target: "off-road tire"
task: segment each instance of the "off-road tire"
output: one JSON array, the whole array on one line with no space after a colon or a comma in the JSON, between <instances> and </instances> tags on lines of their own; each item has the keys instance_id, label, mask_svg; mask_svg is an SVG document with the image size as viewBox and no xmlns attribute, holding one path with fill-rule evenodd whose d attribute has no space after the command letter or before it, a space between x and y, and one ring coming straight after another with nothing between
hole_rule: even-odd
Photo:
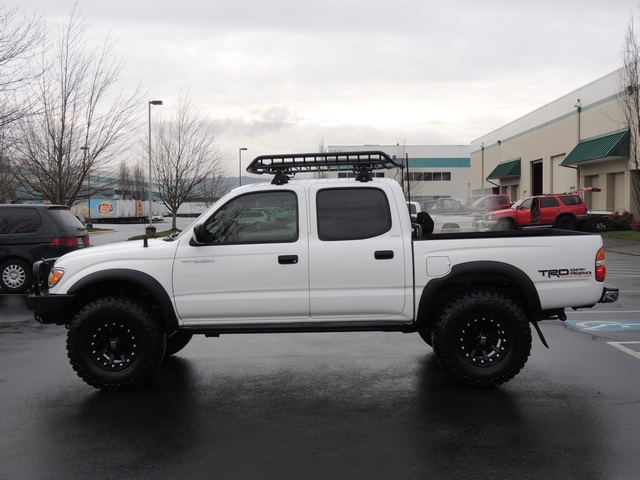
<instances>
[{"instance_id":1,"label":"off-road tire","mask_svg":"<svg viewBox=\"0 0 640 480\"><path fill-rule=\"evenodd\" d=\"M26 261L19 259L9 259L0 265L0 287L6 292L16 294L25 292L30 287L32 275L31 267Z\"/></svg>"},{"instance_id":2,"label":"off-road tire","mask_svg":"<svg viewBox=\"0 0 640 480\"><path fill-rule=\"evenodd\" d=\"M165 357L167 357L175 354L182 350L191 340L193 336L191 332L184 330L179 330L174 332L171 336L167 336L166 342L166 346Z\"/></svg>"},{"instance_id":3,"label":"off-road tire","mask_svg":"<svg viewBox=\"0 0 640 480\"><path fill-rule=\"evenodd\" d=\"M421 330L417 332L422 339L422 340L430 346L432 346L432 335L430 330Z\"/></svg>"},{"instance_id":4,"label":"off-road tire","mask_svg":"<svg viewBox=\"0 0 640 480\"><path fill-rule=\"evenodd\" d=\"M432 337L433 348L439 363L458 380L470 385L483 387L502 384L513 378L525 365L530 353L532 340L529 322L522 308L510 298L501 293L490 291L473 291L461 295L451 300L442 310L434 326Z\"/></svg>"},{"instance_id":5,"label":"off-road tire","mask_svg":"<svg viewBox=\"0 0 640 480\"><path fill-rule=\"evenodd\" d=\"M75 316L70 325L67 340L67 352L71 365L81 379L93 387L105 390L120 390L129 389L143 382L161 363L165 354L166 340L165 331L149 310L134 300L126 297L115 296L97 299L83 307Z\"/></svg>"}]
</instances>

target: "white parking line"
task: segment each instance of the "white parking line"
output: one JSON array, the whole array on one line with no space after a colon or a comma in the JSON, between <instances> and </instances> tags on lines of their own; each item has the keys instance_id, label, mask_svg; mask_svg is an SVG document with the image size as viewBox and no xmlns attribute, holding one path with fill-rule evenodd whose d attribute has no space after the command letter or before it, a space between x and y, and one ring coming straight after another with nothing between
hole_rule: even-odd
<instances>
[{"instance_id":1,"label":"white parking line","mask_svg":"<svg viewBox=\"0 0 640 480\"><path fill-rule=\"evenodd\" d=\"M632 341L628 342L606 342L610 345L618 349L635 357L640 360L640 352L631 349L624 346L623 344L640 344L640 341Z\"/></svg>"}]
</instances>

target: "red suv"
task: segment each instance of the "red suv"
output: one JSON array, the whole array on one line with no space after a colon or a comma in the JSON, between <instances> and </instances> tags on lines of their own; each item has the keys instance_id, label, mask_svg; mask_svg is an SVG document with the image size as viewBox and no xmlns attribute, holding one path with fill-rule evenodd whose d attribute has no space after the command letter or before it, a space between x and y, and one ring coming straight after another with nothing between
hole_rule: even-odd
<instances>
[{"instance_id":1,"label":"red suv","mask_svg":"<svg viewBox=\"0 0 640 480\"><path fill-rule=\"evenodd\" d=\"M540 226L553 227L568 230L574 230L580 221L584 220L588 217L586 206L580 193L588 189L582 189L581 191L561 194L551 194L528 197L518 200L511 208L484 213L484 218L476 223L478 230L512 230L524 227ZM595 188L589 188L590 191L600 191Z\"/></svg>"}]
</instances>

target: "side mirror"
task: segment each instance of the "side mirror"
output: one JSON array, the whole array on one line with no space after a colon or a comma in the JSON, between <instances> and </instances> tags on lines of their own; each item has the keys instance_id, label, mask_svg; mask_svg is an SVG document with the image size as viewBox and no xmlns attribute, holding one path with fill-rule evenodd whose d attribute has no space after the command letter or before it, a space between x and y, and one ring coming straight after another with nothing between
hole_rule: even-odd
<instances>
[{"instance_id":1,"label":"side mirror","mask_svg":"<svg viewBox=\"0 0 640 480\"><path fill-rule=\"evenodd\" d=\"M204 225L205 224L199 224L194 227L194 234L193 239L196 244L201 245L206 243L206 231Z\"/></svg>"}]
</instances>

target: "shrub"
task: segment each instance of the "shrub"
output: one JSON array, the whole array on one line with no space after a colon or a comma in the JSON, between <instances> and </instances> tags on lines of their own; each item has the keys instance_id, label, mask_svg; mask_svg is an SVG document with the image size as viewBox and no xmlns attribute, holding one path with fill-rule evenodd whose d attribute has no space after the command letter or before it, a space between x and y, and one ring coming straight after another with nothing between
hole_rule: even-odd
<instances>
[{"instance_id":1,"label":"shrub","mask_svg":"<svg viewBox=\"0 0 640 480\"><path fill-rule=\"evenodd\" d=\"M627 211L621 212L623 213L614 212L607 218L605 222L606 230L611 231L624 231L632 229L632 223L634 222L633 215Z\"/></svg>"},{"instance_id":2,"label":"shrub","mask_svg":"<svg viewBox=\"0 0 640 480\"><path fill-rule=\"evenodd\" d=\"M630 225L630 229L634 231L640 232L640 220L636 219L633 219Z\"/></svg>"}]
</instances>

